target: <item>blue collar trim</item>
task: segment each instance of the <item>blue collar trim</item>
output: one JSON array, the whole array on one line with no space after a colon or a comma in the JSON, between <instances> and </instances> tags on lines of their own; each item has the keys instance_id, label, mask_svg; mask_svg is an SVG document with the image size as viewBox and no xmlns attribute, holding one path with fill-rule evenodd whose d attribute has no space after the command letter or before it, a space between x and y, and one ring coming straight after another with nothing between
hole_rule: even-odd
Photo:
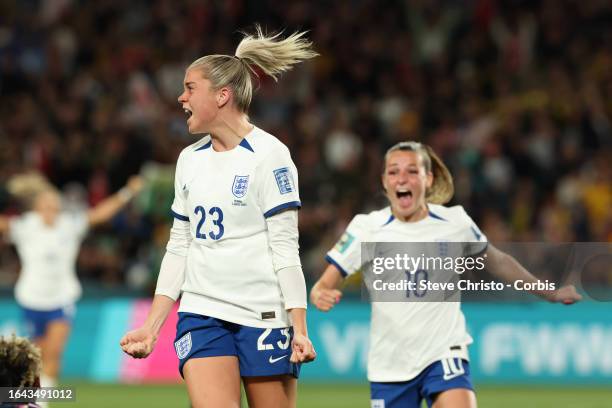
<instances>
[{"instance_id":1,"label":"blue collar trim","mask_svg":"<svg viewBox=\"0 0 612 408\"><path fill-rule=\"evenodd\" d=\"M252 147L244 137L239 144L239 145L248 150L249 150L254 153L254 149Z\"/></svg>"},{"instance_id":2,"label":"blue collar trim","mask_svg":"<svg viewBox=\"0 0 612 408\"><path fill-rule=\"evenodd\" d=\"M389 219L387 220L385 224L382 225L385 226L392 222L395 218L394 215L390 215Z\"/></svg>"},{"instance_id":3,"label":"blue collar trim","mask_svg":"<svg viewBox=\"0 0 612 408\"><path fill-rule=\"evenodd\" d=\"M197 149L195 150L197 151L204 150L210 148L212 145L212 141L209 141L209 142Z\"/></svg>"},{"instance_id":4,"label":"blue collar trim","mask_svg":"<svg viewBox=\"0 0 612 408\"><path fill-rule=\"evenodd\" d=\"M430 216L435 219L438 219L443 221L447 221L447 220L441 217L430 211L429 212L429 216Z\"/></svg>"}]
</instances>

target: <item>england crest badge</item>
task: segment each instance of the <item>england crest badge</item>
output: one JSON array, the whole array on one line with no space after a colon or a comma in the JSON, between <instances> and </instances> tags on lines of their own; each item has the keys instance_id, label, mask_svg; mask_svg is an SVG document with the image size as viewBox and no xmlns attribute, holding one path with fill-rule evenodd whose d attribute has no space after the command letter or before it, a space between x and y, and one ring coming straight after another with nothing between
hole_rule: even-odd
<instances>
[{"instance_id":1,"label":"england crest badge","mask_svg":"<svg viewBox=\"0 0 612 408\"><path fill-rule=\"evenodd\" d=\"M175 342L175 347L178 359L184 359L189 353L192 347L191 333L189 332Z\"/></svg>"},{"instance_id":2,"label":"england crest badge","mask_svg":"<svg viewBox=\"0 0 612 408\"><path fill-rule=\"evenodd\" d=\"M292 175L288 167L283 167L285 168L280 168L273 171L279 190L280 194L286 194L294 191Z\"/></svg>"},{"instance_id":3,"label":"england crest badge","mask_svg":"<svg viewBox=\"0 0 612 408\"><path fill-rule=\"evenodd\" d=\"M247 192L248 186L249 176L240 176L236 175L234 179L233 185L232 188L232 194L237 198L241 198L245 196Z\"/></svg>"}]
</instances>

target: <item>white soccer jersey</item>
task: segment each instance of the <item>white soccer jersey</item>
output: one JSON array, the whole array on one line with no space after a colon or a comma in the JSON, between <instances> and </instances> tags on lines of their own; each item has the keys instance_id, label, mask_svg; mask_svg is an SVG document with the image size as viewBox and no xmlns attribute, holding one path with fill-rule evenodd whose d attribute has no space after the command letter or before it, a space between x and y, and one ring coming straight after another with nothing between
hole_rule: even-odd
<instances>
[{"instance_id":1,"label":"white soccer jersey","mask_svg":"<svg viewBox=\"0 0 612 408\"><path fill-rule=\"evenodd\" d=\"M45 311L64 307L72 304L77 301L81 294L81 287L77 277L75 267L80 245L88 229L88 221L85 213L68 214L64 213L60 214L52 226L47 226L36 212L29 212L12 220L9 225L9 238L16 246L22 266L15 290L16 300L21 306L32 309Z\"/></svg>"},{"instance_id":2,"label":"white soccer jersey","mask_svg":"<svg viewBox=\"0 0 612 408\"><path fill-rule=\"evenodd\" d=\"M273 136L256 127L234 149L222 152L214 151L210 135L183 150L178 159L175 180L175 197L172 207L173 215L178 219L189 223L193 239L188 250L185 282L182 288L183 294L179 311L201 314L252 327L271 328L285 327L290 324L273 264L265 219L285 209L300 207L297 171L286 146Z\"/></svg>"},{"instance_id":3,"label":"white soccer jersey","mask_svg":"<svg viewBox=\"0 0 612 408\"><path fill-rule=\"evenodd\" d=\"M449 357L459 357L467 359L467 345L473 341L466 329L465 319L458 302L406 302L372 302L370 345L368 364L368 380L375 382L388 382L407 381L415 377L431 363ZM429 204L429 217L416 222L402 222L394 218L389 207L366 215L361 214L354 217L343 236L333 249L328 252L326 259L337 267L345 275L353 274L362 267L361 242L471 242L476 244L466 245L467 255L474 255L486 250L487 240L461 206L449 207Z\"/></svg>"}]
</instances>

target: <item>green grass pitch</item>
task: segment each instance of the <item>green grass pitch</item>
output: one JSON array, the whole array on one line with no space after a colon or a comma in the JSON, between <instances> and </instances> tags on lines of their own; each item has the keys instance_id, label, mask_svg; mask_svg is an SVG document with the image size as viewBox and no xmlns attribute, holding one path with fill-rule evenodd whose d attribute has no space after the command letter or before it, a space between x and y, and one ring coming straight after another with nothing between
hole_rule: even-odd
<instances>
[{"instance_id":1,"label":"green grass pitch","mask_svg":"<svg viewBox=\"0 0 612 408\"><path fill-rule=\"evenodd\" d=\"M589 408L612 408L612 387L537 387L502 387L482 386L476 388L479 408L517 408L555 408L566 407ZM59 402L51 404L51 408L75 408L80 407L97 408L141 407L145 408L190 407L184 385L130 385L108 384L74 383L65 386L73 386L76 392L76 402ZM369 391L367 385L324 384L299 384L298 408L369 408ZM243 407L247 406L245 401Z\"/></svg>"}]
</instances>

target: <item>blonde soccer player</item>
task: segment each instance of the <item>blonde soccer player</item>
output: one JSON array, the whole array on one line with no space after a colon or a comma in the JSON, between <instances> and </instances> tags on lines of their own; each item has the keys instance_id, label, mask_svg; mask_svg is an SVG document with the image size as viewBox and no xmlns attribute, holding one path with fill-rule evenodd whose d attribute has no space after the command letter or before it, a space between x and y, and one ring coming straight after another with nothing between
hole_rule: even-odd
<instances>
[{"instance_id":1,"label":"blonde soccer player","mask_svg":"<svg viewBox=\"0 0 612 408\"><path fill-rule=\"evenodd\" d=\"M30 210L17 217L0 216L0 232L7 235L11 243L15 245L21 264L21 268L15 288L15 298L22 310L27 333L41 349L42 355L41 386L55 386L61 367L62 354L70 332L75 311L75 305L81 294L81 288L76 272L76 262L81 242L89 229L109 220L121 210L142 188L142 179L138 176L133 176L124 188L107 198L91 209L81 212L63 212L60 192L52 185L39 176L25 175L15 177L13 185L23 184L15 194L31 204Z\"/></svg>"},{"instance_id":2,"label":"blonde soccer player","mask_svg":"<svg viewBox=\"0 0 612 408\"><path fill-rule=\"evenodd\" d=\"M286 146L275 137L249 122L248 111L253 92L252 77L257 69L274 78L297 63L317 55L300 32L284 38L264 35L258 26L256 35L243 38L233 55L208 55L194 61L185 71L184 92L177 98L187 117L189 132L206 136L182 151L178 159L175 178L175 196L171 210L175 219L160 270L156 292L148 318L142 327L125 335L120 342L123 351L135 357L145 357L152 352L160 329L177 298L182 292L175 344L180 373L184 377L193 407L240 407L240 380L242 379L250 407L295 407L300 364L315 359L315 351L308 337L306 322L307 295L298 250L297 210L300 206L297 171Z\"/></svg>"},{"instance_id":3,"label":"blonde soccer player","mask_svg":"<svg viewBox=\"0 0 612 408\"><path fill-rule=\"evenodd\" d=\"M512 257L500 251L490 244L461 206L448 207L434 203L447 203L453 195L452 178L446 166L428 146L415 142L401 142L389 149L385 157L382 182L389 206L381 210L355 216L338 244L328 252L326 258L330 264L313 287L310 296L311 301L319 310L328 311L341 299L340 286L344 278L362 268L361 242L396 243L458 242L466 246L462 250L468 257L486 253L488 271L506 281L536 282L535 278ZM467 347L473 341L468 333L459 302L406 302L372 302L368 377L371 387L371 406L378 408L419 408L424 398L430 407L443 408L467 408L476 406L476 400L471 381ZM573 303L581 298L570 284L555 291L538 291L534 293L554 302ZM412 295L420 296L424 293L417 286ZM424 275L428 271L422 270L416 274Z\"/></svg>"}]
</instances>

